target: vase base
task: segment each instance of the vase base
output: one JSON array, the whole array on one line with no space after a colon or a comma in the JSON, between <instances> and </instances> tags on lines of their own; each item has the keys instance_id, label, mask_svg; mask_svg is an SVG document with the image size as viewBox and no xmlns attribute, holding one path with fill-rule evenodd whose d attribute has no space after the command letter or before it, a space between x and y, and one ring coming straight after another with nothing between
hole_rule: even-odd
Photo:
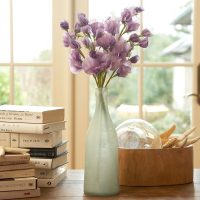
<instances>
[{"instance_id":1,"label":"vase base","mask_svg":"<svg viewBox=\"0 0 200 200\"><path fill-rule=\"evenodd\" d=\"M84 195L87 196L105 196L103 197L108 196L115 196L119 194L119 191L111 193L102 193L92 192L88 192L84 191Z\"/></svg>"}]
</instances>

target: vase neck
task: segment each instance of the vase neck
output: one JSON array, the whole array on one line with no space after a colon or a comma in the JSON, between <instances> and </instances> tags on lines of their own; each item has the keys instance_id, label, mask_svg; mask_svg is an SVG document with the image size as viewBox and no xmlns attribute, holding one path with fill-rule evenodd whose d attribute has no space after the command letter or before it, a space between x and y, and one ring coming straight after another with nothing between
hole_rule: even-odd
<instances>
[{"instance_id":1,"label":"vase neck","mask_svg":"<svg viewBox=\"0 0 200 200\"><path fill-rule=\"evenodd\" d=\"M107 88L96 88L95 92L96 98L96 109L100 106L101 106L105 109L108 110L108 106L107 101L108 95Z\"/></svg>"}]
</instances>

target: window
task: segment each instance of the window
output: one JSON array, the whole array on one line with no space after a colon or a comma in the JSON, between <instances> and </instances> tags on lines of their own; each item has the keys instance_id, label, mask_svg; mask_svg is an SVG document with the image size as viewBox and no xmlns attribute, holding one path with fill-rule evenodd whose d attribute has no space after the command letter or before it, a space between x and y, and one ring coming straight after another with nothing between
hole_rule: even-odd
<instances>
[{"instance_id":1,"label":"window","mask_svg":"<svg viewBox=\"0 0 200 200\"><path fill-rule=\"evenodd\" d=\"M53 65L52 58L52 1L48 0L39 1L31 0L0 0L0 22L2 33L0 36L0 41L1 45L0 50L0 93L1 95L0 104L8 104L6 103L15 104L38 105L51 105L53 100L52 93L52 69Z\"/></svg>"}]
</instances>

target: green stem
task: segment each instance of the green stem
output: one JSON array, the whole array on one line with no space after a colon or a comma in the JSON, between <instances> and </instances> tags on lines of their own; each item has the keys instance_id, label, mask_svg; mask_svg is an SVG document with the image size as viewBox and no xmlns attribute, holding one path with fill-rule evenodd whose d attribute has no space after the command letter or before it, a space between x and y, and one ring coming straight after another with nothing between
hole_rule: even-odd
<instances>
[{"instance_id":1,"label":"green stem","mask_svg":"<svg viewBox=\"0 0 200 200\"><path fill-rule=\"evenodd\" d=\"M98 85L98 83L95 75L93 75L93 77L95 80L97 87Z\"/></svg>"},{"instance_id":2,"label":"green stem","mask_svg":"<svg viewBox=\"0 0 200 200\"><path fill-rule=\"evenodd\" d=\"M107 72L105 72L103 78L103 83L102 88L104 86L105 80L106 80Z\"/></svg>"},{"instance_id":3,"label":"green stem","mask_svg":"<svg viewBox=\"0 0 200 200\"><path fill-rule=\"evenodd\" d=\"M80 48L79 51L79 52L84 59L85 57L82 51L81 50Z\"/></svg>"},{"instance_id":4,"label":"green stem","mask_svg":"<svg viewBox=\"0 0 200 200\"><path fill-rule=\"evenodd\" d=\"M116 74L114 73L119 69L117 69L114 71L113 72L109 78L105 86L106 88L112 78L115 77Z\"/></svg>"},{"instance_id":5,"label":"green stem","mask_svg":"<svg viewBox=\"0 0 200 200\"><path fill-rule=\"evenodd\" d=\"M118 39L118 41L121 37L125 32L124 31L126 27L126 24L124 24L124 26L121 31L119 35Z\"/></svg>"}]
</instances>

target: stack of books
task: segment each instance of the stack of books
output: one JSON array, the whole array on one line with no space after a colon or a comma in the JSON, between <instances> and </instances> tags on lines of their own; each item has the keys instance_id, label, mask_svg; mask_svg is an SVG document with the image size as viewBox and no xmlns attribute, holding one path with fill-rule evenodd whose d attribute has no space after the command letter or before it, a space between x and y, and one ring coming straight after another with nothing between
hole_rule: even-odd
<instances>
[{"instance_id":1,"label":"stack of books","mask_svg":"<svg viewBox=\"0 0 200 200\"><path fill-rule=\"evenodd\" d=\"M55 187L59 182L63 180L66 175L67 151L67 142L62 140L62 132L65 128L64 113L64 107L33 106L26 106L6 105L2 105L0 108L0 145L8 147L26 148L30 149L30 159L31 163L35 164L36 170L35 175L38 179L38 187Z\"/></svg>"},{"instance_id":2,"label":"stack of books","mask_svg":"<svg viewBox=\"0 0 200 200\"><path fill-rule=\"evenodd\" d=\"M40 196L40 190L37 185L37 178L35 178L35 172L34 165L30 163L30 155L28 154L23 154L15 153L17 154L10 153L9 154L1 155L0 158L0 199L7 199L22 198L35 197Z\"/></svg>"}]
</instances>

